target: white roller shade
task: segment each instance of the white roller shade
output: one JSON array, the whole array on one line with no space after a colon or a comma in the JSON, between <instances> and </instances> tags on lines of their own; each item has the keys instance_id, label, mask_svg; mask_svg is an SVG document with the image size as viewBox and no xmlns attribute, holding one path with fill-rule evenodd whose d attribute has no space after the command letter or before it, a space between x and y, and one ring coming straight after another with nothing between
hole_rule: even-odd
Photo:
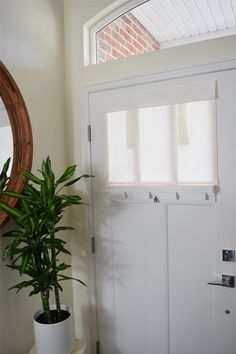
<instances>
[{"instance_id":1,"label":"white roller shade","mask_svg":"<svg viewBox=\"0 0 236 354\"><path fill-rule=\"evenodd\" d=\"M106 92L106 99L104 102L104 92L94 94L90 99L91 106L92 104L99 105L106 113L116 111L137 109L147 107L155 107L182 103L215 99L216 97L216 80L210 80L194 78L184 80L177 80L173 85L173 81L162 81L151 84L141 85L116 89ZM128 98L124 104L124 97ZM145 97L145 104L144 101L143 97Z\"/></svg>"},{"instance_id":2,"label":"white roller shade","mask_svg":"<svg viewBox=\"0 0 236 354\"><path fill-rule=\"evenodd\" d=\"M158 86L155 91L156 97L156 105L159 106L175 104L190 102L199 101L210 100L216 98L216 80L198 80L183 84L171 85L171 86L166 83Z\"/></svg>"},{"instance_id":3,"label":"white roller shade","mask_svg":"<svg viewBox=\"0 0 236 354\"><path fill-rule=\"evenodd\" d=\"M200 184L213 185L218 184L217 167L216 111L214 99L143 108L132 110L126 110L107 113L108 163L108 183L115 183L144 184L148 183L161 184L189 184L196 185Z\"/></svg>"}]
</instances>

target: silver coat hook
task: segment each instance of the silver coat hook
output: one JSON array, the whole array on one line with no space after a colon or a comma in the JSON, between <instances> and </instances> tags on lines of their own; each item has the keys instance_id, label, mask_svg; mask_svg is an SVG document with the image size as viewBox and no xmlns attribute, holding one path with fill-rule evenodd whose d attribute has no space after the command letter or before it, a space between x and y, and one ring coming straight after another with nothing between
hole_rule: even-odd
<instances>
[{"instance_id":1,"label":"silver coat hook","mask_svg":"<svg viewBox=\"0 0 236 354\"><path fill-rule=\"evenodd\" d=\"M158 195L155 195L154 200L155 203L158 203L156 202L160 203L160 201L158 197L156 196Z\"/></svg>"}]
</instances>

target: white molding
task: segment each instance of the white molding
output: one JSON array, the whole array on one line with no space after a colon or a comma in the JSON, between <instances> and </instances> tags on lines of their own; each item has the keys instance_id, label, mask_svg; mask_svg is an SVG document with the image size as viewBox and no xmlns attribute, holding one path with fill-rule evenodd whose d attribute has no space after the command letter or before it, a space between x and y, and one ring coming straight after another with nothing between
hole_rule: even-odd
<instances>
[{"instance_id":1,"label":"white molding","mask_svg":"<svg viewBox=\"0 0 236 354\"><path fill-rule=\"evenodd\" d=\"M95 260L95 256L92 252L91 247L91 240L94 236L93 221L93 199L92 178L91 182L85 184L86 201L88 201L88 206L85 210L85 246L87 257L88 272L87 283L87 287L89 296L90 312L91 316L90 321L91 330L90 337L90 349L93 354L96 354L96 342L98 339L98 334L97 315L96 310L97 306L96 291L96 283ZM81 124L82 134L82 151L84 171L89 174L91 174L91 158L90 145L87 138L88 137L89 111L89 99L88 95L81 95L81 116L86 118L82 120Z\"/></svg>"},{"instance_id":2,"label":"white molding","mask_svg":"<svg viewBox=\"0 0 236 354\"><path fill-rule=\"evenodd\" d=\"M120 79L101 81L95 84L82 85L82 94L87 95L97 92L101 92L107 90L125 88L125 87L134 86L146 83L159 82L172 79L189 77L190 76L194 76L211 73L236 69L236 58L232 59L219 61L203 64L197 65L193 65L186 68L181 69L177 69L163 70L153 72L149 74L139 75L131 75L124 79Z\"/></svg>"},{"instance_id":3,"label":"white molding","mask_svg":"<svg viewBox=\"0 0 236 354\"><path fill-rule=\"evenodd\" d=\"M113 4L107 7L98 14L92 19L89 22L90 26L89 24L90 31L94 31L96 32L98 31L117 18L136 7L139 6L144 3L149 1L151 0L123 0L121 1L117 1Z\"/></svg>"},{"instance_id":4,"label":"white molding","mask_svg":"<svg viewBox=\"0 0 236 354\"><path fill-rule=\"evenodd\" d=\"M165 302L166 300L165 306L166 318L165 316L166 322L166 354L170 354L170 315L169 311L170 307L170 297L169 276L169 244L168 223L168 204L164 202L164 223L165 251L165 283L166 281L165 288L166 295Z\"/></svg>"},{"instance_id":5,"label":"white molding","mask_svg":"<svg viewBox=\"0 0 236 354\"><path fill-rule=\"evenodd\" d=\"M101 92L107 90L111 90L148 83L168 80L177 78L181 78L193 76L236 69L236 57L235 59L213 62L207 64L192 66L184 69L162 70L146 75L133 75L125 79L111 80L82 86L82 122L83 144L83 161L87 171L91 171L91 157L90 144L87 139L87 125L90 124L89 97L92 93ZM91 197L89 210L86 217L89 218L89 225L86 231L87 239L87 250L89 266L89 292L90 304L93 313L92 324L92 340L95 341L97 336L97 313L94 307L96 306L96 284L95 263L94 254L91 253L90 242L90 238L93 232L92 192L92 185L86 185L86 191ZM214 205L214 202L210 201L199 204L203 205ZM206 191L206 187L200 186L199 188L201 192ZM95 353L95 348L93 342L93 353ZM168 283L165 290L168 292ZM178 204L185 204L184 202L178 202ZM196 205L196 201L194 201L192 205ZM174 204L174 202L170 203L167 205ZM207 187L211 189L214 187Z\"/></svg>"}]
</instances>

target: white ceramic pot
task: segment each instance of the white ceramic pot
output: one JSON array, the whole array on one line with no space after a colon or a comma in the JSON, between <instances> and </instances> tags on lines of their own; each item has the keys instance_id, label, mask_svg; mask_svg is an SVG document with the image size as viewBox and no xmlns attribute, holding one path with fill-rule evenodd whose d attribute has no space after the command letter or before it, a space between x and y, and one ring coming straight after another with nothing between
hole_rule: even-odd
<instances>
[{"instance_id":1,"label":"white ceramic pot","mask_svg":"<svg viewBox=\"0 0 236 354\"><path fill-rule=\"evenodd\" d=\"M37 354L70 354L73 350L75 343L75 339L74 322L72 312L70 308L64 305L61 305L61 309L69 312L70 316L63 321L57 323L49 324L43 324L36 321L39 315L44 312L41 310L36 312L34 316L34 323L35 345ZM56 308L56 305L51 305L50 308L52 310Z\"/></svg>"}]
</instances>

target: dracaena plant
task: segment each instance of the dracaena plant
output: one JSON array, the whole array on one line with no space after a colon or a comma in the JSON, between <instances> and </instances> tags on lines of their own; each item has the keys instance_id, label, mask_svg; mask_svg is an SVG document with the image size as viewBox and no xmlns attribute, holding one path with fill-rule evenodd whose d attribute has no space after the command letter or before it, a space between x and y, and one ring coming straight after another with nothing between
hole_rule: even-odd
<instances>
[{"instance_id":1,"label":"dracaena plant","mask_svg":"<svg viewBox=\"0 0 236 354\"><path fill-rule=\"evenodd\" d=\"M19 291L24 288L31 287L30 296L37 294L41 294L42 305L46 322L51 324L52 320L49 303L50 294L54 292L57 313L57 317L56 321L60 321L61 314L60 297L60 291L62 291L61 281L73 279L85 285L81 280L66 276L63 272L71 266L59 260L60 253L71 254L66 247L65 241L58 237L58 233L67 230L73 230L72 226L63 226L60 222L64 212L68 206L84 204L80 195L69 195L63 193L65 188L72 185L82 179L90 177L89 175L82 175L76 178L73 178L77 167L74 165L67 168L60 178L56 179L52 170L50 158L48 157L42 163L38 176L28 171L23 172L28 181L25 187L24 193L17 193L13 191L3 191L2 194L19 199L21 203L16 207L10 206L2 201L0 201L0 207L17 223L17 228L6 232L1 236L8 237L11 241L5 249L2 258L10 260L9 267L18 271L20 275L25 275L27 279L9 288Z\"/></svg>"}]
</instances>

